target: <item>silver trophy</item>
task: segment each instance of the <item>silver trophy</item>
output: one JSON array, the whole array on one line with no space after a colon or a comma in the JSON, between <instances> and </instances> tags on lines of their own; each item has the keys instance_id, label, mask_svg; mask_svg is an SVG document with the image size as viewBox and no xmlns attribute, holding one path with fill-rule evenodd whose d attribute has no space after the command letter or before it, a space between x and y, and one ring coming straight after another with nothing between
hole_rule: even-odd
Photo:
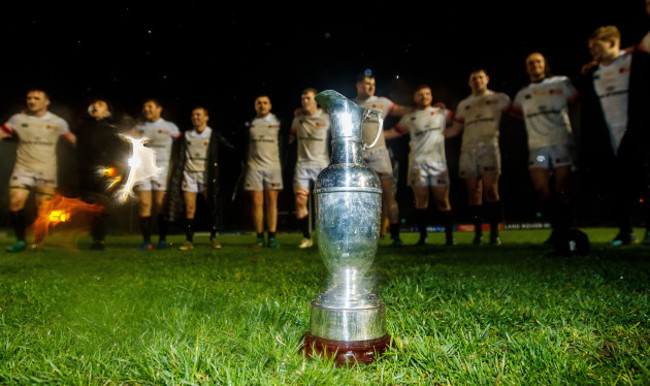
<instances>
[{"instance_id":1,"label":"silver trophy","mask_svg":"<svg viewBox=\"0 0 650 386\"><path fill-rule=\"evenodd\" d=\"M379 239L382 202L382 189L376 173L366 166L362 154L365 149L374 146L380 136L383 124L381 114L377 111L360 107L339 93L329 90L318 94L315 99L332 117L332 153L330 165L319 174L314 190L317 235L319 248L325 264L332 275L331 283L328 289L311 302L311 314L310 331L305 335L303 349L307 354L324 354L334 358L338 365L351 362L370 363L376 359L376 355L386 350L390 343L390 338L385 329L385 305L378 296L371 292L369 281L366 276L375 256ZM362 144L362 123L373 117L377 118L379 125L376 137L370 146Z\"/></svg>"}]
</instances>

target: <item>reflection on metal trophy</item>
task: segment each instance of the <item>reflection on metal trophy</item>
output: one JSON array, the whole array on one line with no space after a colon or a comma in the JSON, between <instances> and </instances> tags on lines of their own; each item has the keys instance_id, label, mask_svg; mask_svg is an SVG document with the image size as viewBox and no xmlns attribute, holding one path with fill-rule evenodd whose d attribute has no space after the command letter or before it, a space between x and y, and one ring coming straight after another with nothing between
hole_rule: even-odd
<instances>
[{"instance_id":1,"label":"reflection on metal trophy","mask_svg":"<svg viewBox=\"0 0 650 386\"><path fill-rule=\"evenodd\" d=\"M311 302L310 331L304 335L303 351L308 355L321 354L334 358L337 364L354 363L370 363L390 345L390 338L385 329L385 304L372 292L366 275L373 262L379 240L382 194L380 182L375 172L366 166L361 155L366 145L362 144L361 130L362 122L376 115L379 127L375 140L368 148L374 146L380 136L383 121L379 111L362 108L335 91L329 90L318 94L315 99L332 117L332 153L330 165L319 174L314 190L316 213L316 230L319 248L325 264L333 277L328 289Z\"/></svg>"}]
</instances>

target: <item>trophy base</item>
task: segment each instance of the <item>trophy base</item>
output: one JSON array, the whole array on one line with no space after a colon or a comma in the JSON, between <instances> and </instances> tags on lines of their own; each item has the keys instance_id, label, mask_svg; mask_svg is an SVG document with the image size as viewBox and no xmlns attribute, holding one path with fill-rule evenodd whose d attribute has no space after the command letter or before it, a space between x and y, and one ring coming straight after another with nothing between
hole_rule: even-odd
<instances>
[{"instance_id":1,"label":"trophy base","mask_svg":"<svg viewBox=\"0 0 650 386\"><path fill-rule=\"evenodd\" d=\"M308 332L303 336L304 342L301 349L306 356L311 357L321 355L329 358L333 358L337 366L359 363L368 364L374 361L391 346L391 336L388 334L376 339L360 341L339 341L331 340L315 336Z\"/></svg>"}]
</instances>

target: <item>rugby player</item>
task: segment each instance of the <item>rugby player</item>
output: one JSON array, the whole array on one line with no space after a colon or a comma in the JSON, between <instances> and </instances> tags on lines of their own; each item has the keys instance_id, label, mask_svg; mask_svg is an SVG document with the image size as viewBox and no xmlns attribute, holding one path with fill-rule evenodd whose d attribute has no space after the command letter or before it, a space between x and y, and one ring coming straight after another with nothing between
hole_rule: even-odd
<instances>
[{"instance_id":1,"label":"rugby player","mask_svg":"<svg viewBox=\"0 0 650 386\"><path fill-rule=\"evenodd\" d=\"M330 162L328 142L331 122L329 115L320 108L314 98L318 92L311 87L303 91L301 95L301 102L302 106L301 115L294 117L291 126L289 137L289 143L297 142L297 158L294 175L293 184L295 200L296 217L303 236L298 248L302 249L313 247L313 242L310 232L308 198L318 175Z\"/></svg>"},{"instance_id":2,"label":"rugby player","mask_svg":"<svg viewBox=\"0 0 650 386\"><path fill-rule=\"evenodd\" d=\"M546 58L540 52L533 52L526 57L525 64L530 83L518 91L513 101L512 111L515 115L523 118L528 138L529 158L529 170L535 197L540 207L539 213L549 219L553 229L546 244L551 244L571 226L571 198L570 185L572 172L576 164L574 138L569 113L569 105L578 101L579 94L569 78L565 76L555 76L551 74ZM550 181L551 175L553 179L553 193Z\"/></svg>"},{"instance_id":3,"label":"rugby player","mask_svg":"<svg viewBox=\"0 0 650 386\"><path fill-rule=\"evenodd\" d=\"M261 248L265 246L272 248L279 248L280 246L276 239L277 223L277 198L279 193L283 188L282 170L280 156L280 138L281 122L271 111L272 107L269 95L260 95L255 99L254 106L256 114L255 118L246 124L247 145L246 164L246 170L243 189L249 192L251 198L253 223L257 238L252 248ZM264 243L264 229L265 219L268 235L268 243Z\"/></svg>"},{"instance_id":4,"label":"rugby player","mask_svg":"<svg viewBox=\"0 0 650 386\"><path fill-rule=\"evenodd\" d=\"M136 187L137 194L139 201L139 207L138 211L143 241L136 250L140 251L152 249L151 236L151 220L153 203L155 203L157 211L157 221L159 234L158 249L164 249L167 245L166 238L168 223L164 213L164 202L173 142L180 137L180 132L176 124L162 118L163 107L157 99L149 99L144 102L143 107L144 122L136 126L136 136L149 138L145 146L154 150L156 158L156 166L162 170L155 178L139 183Z\"/></svg>"},{"instance_id":5,"label":"rugby player","mask_svg":"<svg viewBox=\"0 0 650 386\"><path fill-rule=\"evenodd\" d=\"M56 147L60 136L69 141L72 145L76 145L76 136L70 131L68 123L64 119L47 110L51 103L48 93L41 89L30 89L26 95L26 109L11 116L7 122L0 128L0 138L14 137L18 140L15 165L9 183L9 205L10 215L17 241L5 251L10 252L19 252L26 249L26 237L27 221L24 207L31 191L34 191L37 206L52 198L57 187L57 162ZM38 248L43 240L34 240L33 247Z\"/></svg>"},{"instance_id":6,"label":"rugby player","mask_svg":"<svg viewBox=\"0 0 650 386\"><path fill-rule=\"evenodd\" d=\"M382 193L382 212L387 216L393 245L398 246L403 245L399 232L399 210L394 194L394 180L390 154L386 145L383 129L375 146L364 151L363 157L368 166L376 172L381 181ZM375 95L376 87L376 81L374 75L368 71L358 74L356 85L357 95L352 101L362 107L379 111L385 119L388 115L399 117L414 110L412 107L398 105L385 97L379 97ZM364 143L371 144L377 134L378 126L378 120L372 119L362 123L362 139Z\"/></svg>"},{"instance_id":7,"label":"rugby player","mask_svg":"<svg viewBox=\"0 0 650 386\"><path fill-rule=\"evenodd\" d=\"M427 85L421 85L416 88L413 96L416 107L416 111L403 115L397 125L384 133L386 139L391 139L406 134L410 134L410 146L407 185L411 187L414 193L416 222L420 232L420 238L416 245L425 245L427 240L428 210L430 196L432 196L437 210L441 215L442 224L445 228L446 245L454 245L452 213L449 198L450 184L445 152L445 139L444 135L447 122L451 123L453 112L447 109L432 106L433 97L431 88Z\"/></svg>"},{"instance_id":8,"label":"rugby player","mask_svg":"<svg viewBox=\"0 0 650 386\"><path fill-rule=\"evenodd\" d=\"M612 203L619 232L612 241L612 245L625 245L637 242L637 238L632 228L631 217L636 201L640 199L644 201L643 211L646 231L643 243L650 246L650 152L650 116L647 111L650 104L650 94L646 93L650 85L650 54L641 50L628 51L620 49L621 35L616 26L604 26L593 31L588 40L589 49L593 59L597 64L577 83L581 92L582 151L587 171L587 181L594 183L590 186L595 191L606 194Z\"/></svg>"},{"instance_id":9,"label":"rugby player","mask_svg":"<svg viewBox=\"0 0 650 386\"><path fill-rule=\"evenodd\" d=\"M490 244L498 246L501 242L498 231L499 223L501 219L501 202L498 186L501 170L501 159L499 145L500 124L502 113L508 109L511 103L510 97L504 93L490 90L488 86L490 79L485 69L478 69L470 73L468 84L472 93L459 103L455 112L453 125L447 129L446 136L451 137L463 132L462 137L459 161L459 176L465 181L468 197L468 207L475 230L473 244L478 245L483 243L482 223L483 195L485 195L486 216L490 225Z\"/></svg>"}]
</instances>

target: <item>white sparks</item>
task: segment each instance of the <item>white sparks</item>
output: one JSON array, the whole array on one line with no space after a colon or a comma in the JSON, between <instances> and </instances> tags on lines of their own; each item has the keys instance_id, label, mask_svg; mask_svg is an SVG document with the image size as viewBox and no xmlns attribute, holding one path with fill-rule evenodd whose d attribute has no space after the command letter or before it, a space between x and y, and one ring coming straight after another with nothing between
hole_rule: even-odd
<instances>
[{"instance_id":1,"label":"white sparks","mask_svg":"<svg viewBox=\"0 0 650 386\"><path fill-rule=\"evenodd\" d=\"M120 136L132 144L132 151L131 156L127 162L129 166L128 176L121 187L116 193L117 200L122 203L133 195L133 189L135 185L143 181L154 178L163 170L156 165L155 152L151 149L144 146L149 138L140 138L138 139L125 135Z\"/></svg>"}]
</instances>

